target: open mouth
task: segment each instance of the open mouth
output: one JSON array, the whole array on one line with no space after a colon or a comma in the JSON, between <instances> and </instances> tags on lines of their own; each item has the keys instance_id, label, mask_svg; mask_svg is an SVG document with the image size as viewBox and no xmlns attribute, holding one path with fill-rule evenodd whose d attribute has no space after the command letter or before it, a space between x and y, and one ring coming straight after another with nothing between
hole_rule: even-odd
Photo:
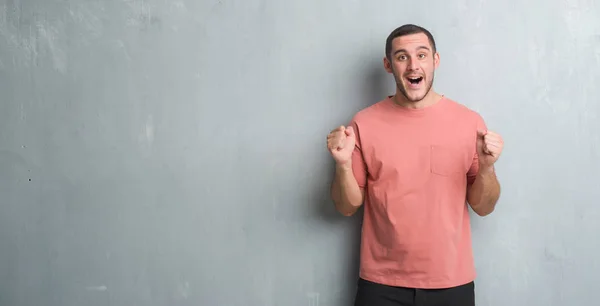
<instances>
[{"instance_id":1,"label":"open mouth","mask_svg":"<svg viewBox=\"0 0 600 306\"><path fill-rule=\"evenodd\" d=\"M423 77L407 77L407 79L411 85L416 85L420 84L423 79Z\"/></svg>"}]
</instances>

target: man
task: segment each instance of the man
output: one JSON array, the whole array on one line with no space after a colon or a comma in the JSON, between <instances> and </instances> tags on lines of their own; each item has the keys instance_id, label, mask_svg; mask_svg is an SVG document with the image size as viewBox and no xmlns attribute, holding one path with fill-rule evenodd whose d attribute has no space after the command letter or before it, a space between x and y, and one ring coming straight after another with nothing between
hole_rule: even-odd
<instances>
[{"instance_id":1,"label":"man","mask_svg":"<svg viewBox=\"0 0 600 306\"><path fill-rule=\"evenodd\" d=\"M385 70L394 76L397 86L396 94L358 112L348 127L342 126L332 131L327 138L328 147L336 163L335 178L332 184L331 195L337 210L345 216L352 216L364 202L364 216L362 233L360 275L355 302L355 306L429 305L444 306L448 305L469 306L475 305L474 288L475 271L472 253L468 205L481 217L493 212L500 193L500 187L493 167L503 148L503 139L497 134L488 130L480 114L432 90L434 72L440 61L434 39L428 30L418 26L408 24L395 29L386 40L386 54L383 60Z\"/></svg>"}]
</instances>

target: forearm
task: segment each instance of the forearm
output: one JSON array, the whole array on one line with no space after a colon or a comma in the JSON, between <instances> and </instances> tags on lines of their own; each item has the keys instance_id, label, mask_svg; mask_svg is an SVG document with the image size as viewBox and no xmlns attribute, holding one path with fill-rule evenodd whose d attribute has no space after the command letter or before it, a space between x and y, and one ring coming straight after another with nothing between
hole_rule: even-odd
<instances>
[{"instance_id":1,"label":"forearm","mask_svg":"<svg viewBox=\"0 0 600 306\"><path fill-rule=\"evenodd\" d=\"M493 212L500 195L500 185L497 179L494 168L493 167L480 168L474 182L469 189L467 193L467 200L472 208L478 215L483 216L487 215Z\"/></svg>"},{"instance_id":2,"label":"forearm","mask_svg":"<svg viewBox=\"0 0 600 306\"><path fill-rule=\"evenodd\" d=\"M334 202L336 209L342 214L346 216L350 216L354 214L362 204L364 199L364 193L360 188L357 181L354 176L351 166L336 166L335 175L331 188L331 196Z\"/></svg>"}]
</instances>

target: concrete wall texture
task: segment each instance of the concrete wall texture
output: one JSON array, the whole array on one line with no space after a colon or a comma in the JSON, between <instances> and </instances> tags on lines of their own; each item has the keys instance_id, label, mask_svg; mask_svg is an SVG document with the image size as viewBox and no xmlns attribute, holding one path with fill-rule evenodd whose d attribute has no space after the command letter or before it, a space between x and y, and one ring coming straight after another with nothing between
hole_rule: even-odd
<instances>
[{"instance_id":1,"label":"concrete wall texture","mask_svg":"<svg viewBox=\"0 0 600 306\"><path fill-rule=\"evenodd\" d=\"M0 305L72 306L77 305L335 306L350 305L356 284L361 214L348 218L337 215L327 193L334 166L325 146L325 136L335 126L346 123L355 112L394 92L393 78L382 69L385 38L392 29L407 22L428 27L436 37L441 57L435 83L437 91L480 112L490 128L505 137L505 150L496 167L504 189L496 211L485 219L473 215L474 248L478 273L476 292L478 305L505 306L597 305L600 240L592 237L600 231L600 155L599 150L600 6L592 1L420 1L133 0L0 0Z\"/></svg>"}]
</instances>

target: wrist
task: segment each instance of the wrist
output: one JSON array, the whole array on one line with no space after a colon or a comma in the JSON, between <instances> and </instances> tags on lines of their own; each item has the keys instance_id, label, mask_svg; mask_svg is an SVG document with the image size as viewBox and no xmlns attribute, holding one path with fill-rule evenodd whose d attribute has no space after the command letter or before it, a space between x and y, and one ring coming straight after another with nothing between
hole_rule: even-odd
<instances>
[{"instance_id":1,"label":"wrist","mask_svg":"<svg viewBox=\"0 0 600 306\"><path fill-rule=\"evenodd\" d=\"M336 163L336 170L339 171L345 172L352 171L352 166L351 162L345 162L347 163L339 164L341 163Z\"/></svg>"},{"instance_id":2,"label":"wrist","mask_svg":"<svg viewBox=\"0 0 600 306\"><path fill-rule=\"evenodd\" d=\"M494 174L495 171L493 163L492 165L481 165L480 163L479 167L479 171L480 173L485 175L488 174Z\"/></svg>"}]
</instances>

